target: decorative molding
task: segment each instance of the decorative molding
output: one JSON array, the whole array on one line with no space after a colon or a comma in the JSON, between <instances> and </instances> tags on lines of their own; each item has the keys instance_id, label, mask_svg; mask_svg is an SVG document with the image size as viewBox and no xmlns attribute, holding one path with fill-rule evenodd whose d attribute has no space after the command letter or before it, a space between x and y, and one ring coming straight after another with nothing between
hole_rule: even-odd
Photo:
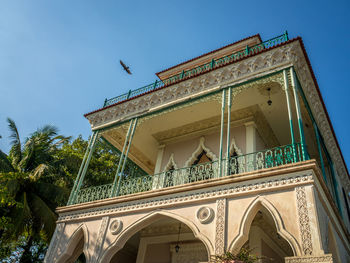
<instances>
[{"instance_id":1,"label":"decorative molding","mask_svg":"<svg viewBox=\"0 0 350 263\"><path fill-rule=\"evenodd\" d=\"M216 255L222 255L225 251L225 237L226 209L226 198L221 198L216 201L217 206L216 219L216 224L215 245L215 251Z\"/></svg>"},{"instance_id":2,"label":"decorative molding","mask_svg":"<svg viewBox=\"0 0 350 263\"><path fill-rule=\"evenodd\" d=\"M197 158L200 153L204 150L209 158L213 161L216 161L217 159L216 155L207 147L204 145L205 137L201 137L199 143L198 147L197 148L192 154L190 158L186 161L184 167L190 167L194 162Z\"/></svg>"},{"instance_id":3,"label":"decorative molding","mask_svg":"<svg viewBox=\"0 0 350 263\"><path fill-rule=\"evenodd\" d=\"M339 147L337 146L336 139L332 131L330 122L328 120L326 112L324 108L313 79L312 73L310 72L306 58L303 53L302 47L296 42L291 44L290 54L296 73L306 97L318 127L320 130L326 146L330 154L339 176L345 189L350 193L350 180L347 171L345 163L343 161Z\"/></svg>"},{"instance_id":4,"label":"decorative molding","mask_svg":"<svg viewBox=\"0 0 350 263\"><path fill-rule=\"evenodd\" d=\"M62 213L58 218L58 222L73 220L79 220L97 216L101 217L106 215L110 215L118 213L124 213L133 212L144 209L151 209L160 208L169 205L181 204L182 205L187 202L203 201L203 199L232 197L236 195L240 195L247 193L265 190L272 188L276 191L281 187L291 186L295 186L299 184L311 183L314 182L312 172L307 172L303 175L292 175L288 176L284 175L276 179L264 178L253 183L249 182L242 182L224 186L219 189L213 189L203 188L193 193L176 194L178 195L170 197L168 196L163 196L156 199L152 199L118 204L112 207L98 207L89 209L82 211Z\"/></svg>"},{"instance_id":5,"label":"decorative molding","mask_svg":"<svg viewBox=\"0 0 350 263\"><path fill-rule=\"evenodd\" d=\"M118 120L126 119L132 116L139 115L148 111L153 108L156 108L184 98L189 98L211 90L216 87L220 88L222 87L231 86L241 80L247 79L253 75L267 70L270 68L276 68L292 60L290 53L294 45L285 45L271 50L233 64L209 72L192 79L186 80L170 86L133 99L102 110L86 116L93 128ZM243 85L233 89L233 97L242 91ZM284 83L278 79L277 83ZM194 101L189 102L189 104L193 103ZM262 85L265 82L261 81ZM219 93L218 97L221 97Z\"/></svg>"},{"instance_id":6,"label":"decorative molding","mask_svg":"<svg viewBox=\"0 0 350 263\"><path fill-rule=\"evenodd\" d=\"M123 226L123 224L121 220L120 219L116 219L112 221L109 228L111 233L113 234L111 235L116 235L122 230Z\"/></svg>"},{"instance_id":7,"label":"decorative molding","mask_svg":"<svg viewBox=\"0 0 350 263\"><path fill-rule=\"evenodd\" d=\"M174 167L174 169L178 169L178 167L174 159L174 154L172 153L167 164L165 166L163 172L165 172L170 171L168 170L172 167Z\"/></svg>"},{"instance_id":8,"label":"decorative molding","mask_svg":"<svg viewBox=\"0 0 350 263\"><path fill-rule=\"evenodd\" d=\"M310 220L309 218L307 202L305 189L304 185L300 187L296 187L296 194L297 204L298 214L299 220L298 218L299 225L302 244L302 248L304 255L312 255L313 252L312 241L310 224Z\"/></svg>"},{"instance_id":9,"label":"decorative molding","mask_svg":"<svg viewBox=\"0 0 350 263\"><path fill-rule=\"evenodd\" d=\"M57 223L54 234L53 235L52 240L47 251L43 262L46 263L54 262L53 261L53 257L55 254L57 249L57 245L59 244L65 227L65 223Z\"/></svg>"},{"instance_id":10,"label":"decorative molding","mask_svg":"<svg viewBox=\"0 0 350 263\"><path fill-rule=\"evenodd\" d=\"M289 257L285 257L285 263L333 263L333 259L331 254L325 254L327 255L319 256L301 256Z\"/></svg>"},{"instance_id":11,"label":"decorative molding","mask_svg":"<svg viewBox=\"0 0 350 263\"><path fill-rule=\"evenodd\" d=\"M212 208L208 207L205 206L198 209L196 215L197 219L201 222L199 223L205 224L209 223L213 220L214 216L214 212Z\"/></svg>"},{"instance_id":12,"label":"decorative molding","mask_svg":"<svg viewBox=\"0 0 350 263\"><path fill-rule=\"evenodd\" d=\"M103 247L105 236L106 236L107 228L109 221L109 216L105 216L104 218L103 216L101 223L97 237L95 247L95 257L93 261L94 262L98 263L99 262L99 258Z\"/></svg>"},{"instance_id":13,"label":"decorative molding","mask_svg":"<svg viewBox=\"0 0 350 263\"><path fill-rule=\"evenodd\" d=\"M232 136L230 147L230 156L234 153L232 152L236 152L237 155L241 155L243 154L241 150L236 144L234 136Z\"/></svg>"}]
</instances>

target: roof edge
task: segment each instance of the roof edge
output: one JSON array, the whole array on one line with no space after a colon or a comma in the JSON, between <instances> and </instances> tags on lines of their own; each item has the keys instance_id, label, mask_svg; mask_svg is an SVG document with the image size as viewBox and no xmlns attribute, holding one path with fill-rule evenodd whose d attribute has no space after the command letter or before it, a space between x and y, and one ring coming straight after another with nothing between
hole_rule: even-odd
<instances>
[{"instance_id":1,"label":"roof edge","mask_svg":"<svg viewBox=\"0 0 350 263\"><path fill-rule=\"evenodd\" d=\"M200 58L205 56L216 52L228 47L239 43L252 38L257 37L258 37L261 42L263 42L259 33L254 35L253 35L237 41L230 44L226 45L222 47L211 51L198 56L180 63L163 70L159 72L155 73L160 79L159 74L160 74L177 67L193 61Z\"/></svg>"}]
</instances>

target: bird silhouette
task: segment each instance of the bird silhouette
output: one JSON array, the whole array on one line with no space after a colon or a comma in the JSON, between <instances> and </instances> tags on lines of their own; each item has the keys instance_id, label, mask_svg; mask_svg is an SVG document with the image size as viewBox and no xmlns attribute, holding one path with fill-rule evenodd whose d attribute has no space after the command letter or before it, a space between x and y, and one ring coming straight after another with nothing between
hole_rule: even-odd
<instances>
[{"instance_id":1,"label":"bird silhouette","mask_svg":"<svg viewBox=\"0 0 350 263\"><path fill-rule=\"evenodd\" d=\"M131 75L132 74L130 70L129 71L129 67L124 64L122 60L120 60L120 63L123 68L127 73Z\"/></svg>"}]
</instances>

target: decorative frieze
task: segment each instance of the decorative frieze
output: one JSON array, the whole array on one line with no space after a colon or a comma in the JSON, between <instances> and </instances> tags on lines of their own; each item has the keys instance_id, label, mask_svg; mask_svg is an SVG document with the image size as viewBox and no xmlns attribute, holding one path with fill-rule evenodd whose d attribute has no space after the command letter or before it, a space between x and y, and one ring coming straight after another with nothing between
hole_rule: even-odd
<instances>
[{"instance_id":1,"label":"decorative frieze","mask_svg":"<svg viewBox=\"0 0 350 263\"><path fill-rule=\"evenodd\" d=\"M109 222L109 216L106 216L102 218L101 223L97 237L95 247L94 261L92 262L99 262L99 257L101 253L103 247L104 241L106 234L107 227Z\"/></svg>"},{"instance_id":2,"label":"decorative frieze","mask_svg":"<svg viewBox=\"0 0 350 263\"><path fill-rule=\"evenodd\" d=\"M225 237L226 209L226 203L227 203L225 198L221 198L216 201L217 208L216 217L216 224L215 245L215 254L218 255L222 255L225 251Z\"/></svg>"},{"instance_id":3,"label":"decorative frieze","mask_svg":"<svg viewBox=\"0 0 350 263\"><path fill-rule=\"evenodd\" d=\"M303 186L296 188L296 193L297 205L298 213L299 221L298 219L299 225L302 244L302 248L304 255L312 255L313 249L312 245L312 241L310 225L310 221L308 211L305 187Z\"/></svg>"},{"instance_id":4,"label":"decorative frieze","mask_svg":"<svg viewBox=\"0 0 350 263\"><path fill-rule=\"evenodd\" d=\"M126 203L118 204L113 207L98 207L77 212L63 213L59 217L58 222L62 222L72 220L78 220L91 217L111 215L118 213L126 213L131 211L134 212L138 210L153 208L151 209L159 208L170 205L181 204L188 202L203 201L203 199L233 197L233 196L251 192L268 190L272 187L276 192L280 187L295 186L299 184L312 183L313 181L313 176L311 172L306 173L308 174L301 175L284 176L276 179L266 178L260 180L253 183L249 182L244 182L231 185L227 185L223 186L219 189L201 189L193 193L185 193L170 197L166 196L160 197L156 199L138 201Z\"/></svg>"},{"instance_id":5,"label":"decorative frieze","mask_svg":"<svg viewBox=\"0 0 350 263\"><path fill-rule=\"evenodd\" d=\"M328 255L318 256L304 256L286 257L285 259L285 263L333 263L333 259L331 254L326 254Z\"/></svg>"}]
</instances>

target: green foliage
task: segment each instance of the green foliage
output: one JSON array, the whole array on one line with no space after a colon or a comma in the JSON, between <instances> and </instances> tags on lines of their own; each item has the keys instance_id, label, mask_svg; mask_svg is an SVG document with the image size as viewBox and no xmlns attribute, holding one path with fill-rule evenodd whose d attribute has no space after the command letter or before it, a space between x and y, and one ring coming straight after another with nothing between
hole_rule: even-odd
<instances>
[{"instance_id":1,"label":"green foliage","mask_svg":"<svg viewBox=\"0 0 350 263\"><path fill-rule=\"evenodd\" d=\"M0 254L1 258L9 256L14 249L24 249L20 261L21 262L31 262L33 254L30 250L35 243L38 248L38 244L47 243L53 234L57 217L54 211L57 205L63 205L69 191L54 184L57 179L62 172L55 159L55 155L63 143L69 140L69 138L58 135L55 127L47 125L30 135L22 146L17 128L13 120L8 119L9 128L11 133L10 137L12 146L8 156L2 152L0 154L0 210L1 214L0 223Z\"/></svg>"},{"instance_id":2,"label":"green foliage","mask_svg":"<svg viewBox=\"0 0 350 263\"><path fill-rule=\"evenodd\" d=\"M10 131L11 147L8 156L0 150L0 260L6 258L11 263L13 258L20 262L39 262L47 247L55 228L55 223L57 216L54 212L57 206L62 206L66 204L84 156L88 143L80 136L70 143L70 138L58 134L57 128L49 125L43 127L32 133L22 144L15 122L8 118L8 126ZM82 187L95 186L113 182L121 153L101 137L98 141L89 165ZM123 176L137 176L146 174L139 167L129 161L126 165Z\"/></svg>"}]
</instances>

